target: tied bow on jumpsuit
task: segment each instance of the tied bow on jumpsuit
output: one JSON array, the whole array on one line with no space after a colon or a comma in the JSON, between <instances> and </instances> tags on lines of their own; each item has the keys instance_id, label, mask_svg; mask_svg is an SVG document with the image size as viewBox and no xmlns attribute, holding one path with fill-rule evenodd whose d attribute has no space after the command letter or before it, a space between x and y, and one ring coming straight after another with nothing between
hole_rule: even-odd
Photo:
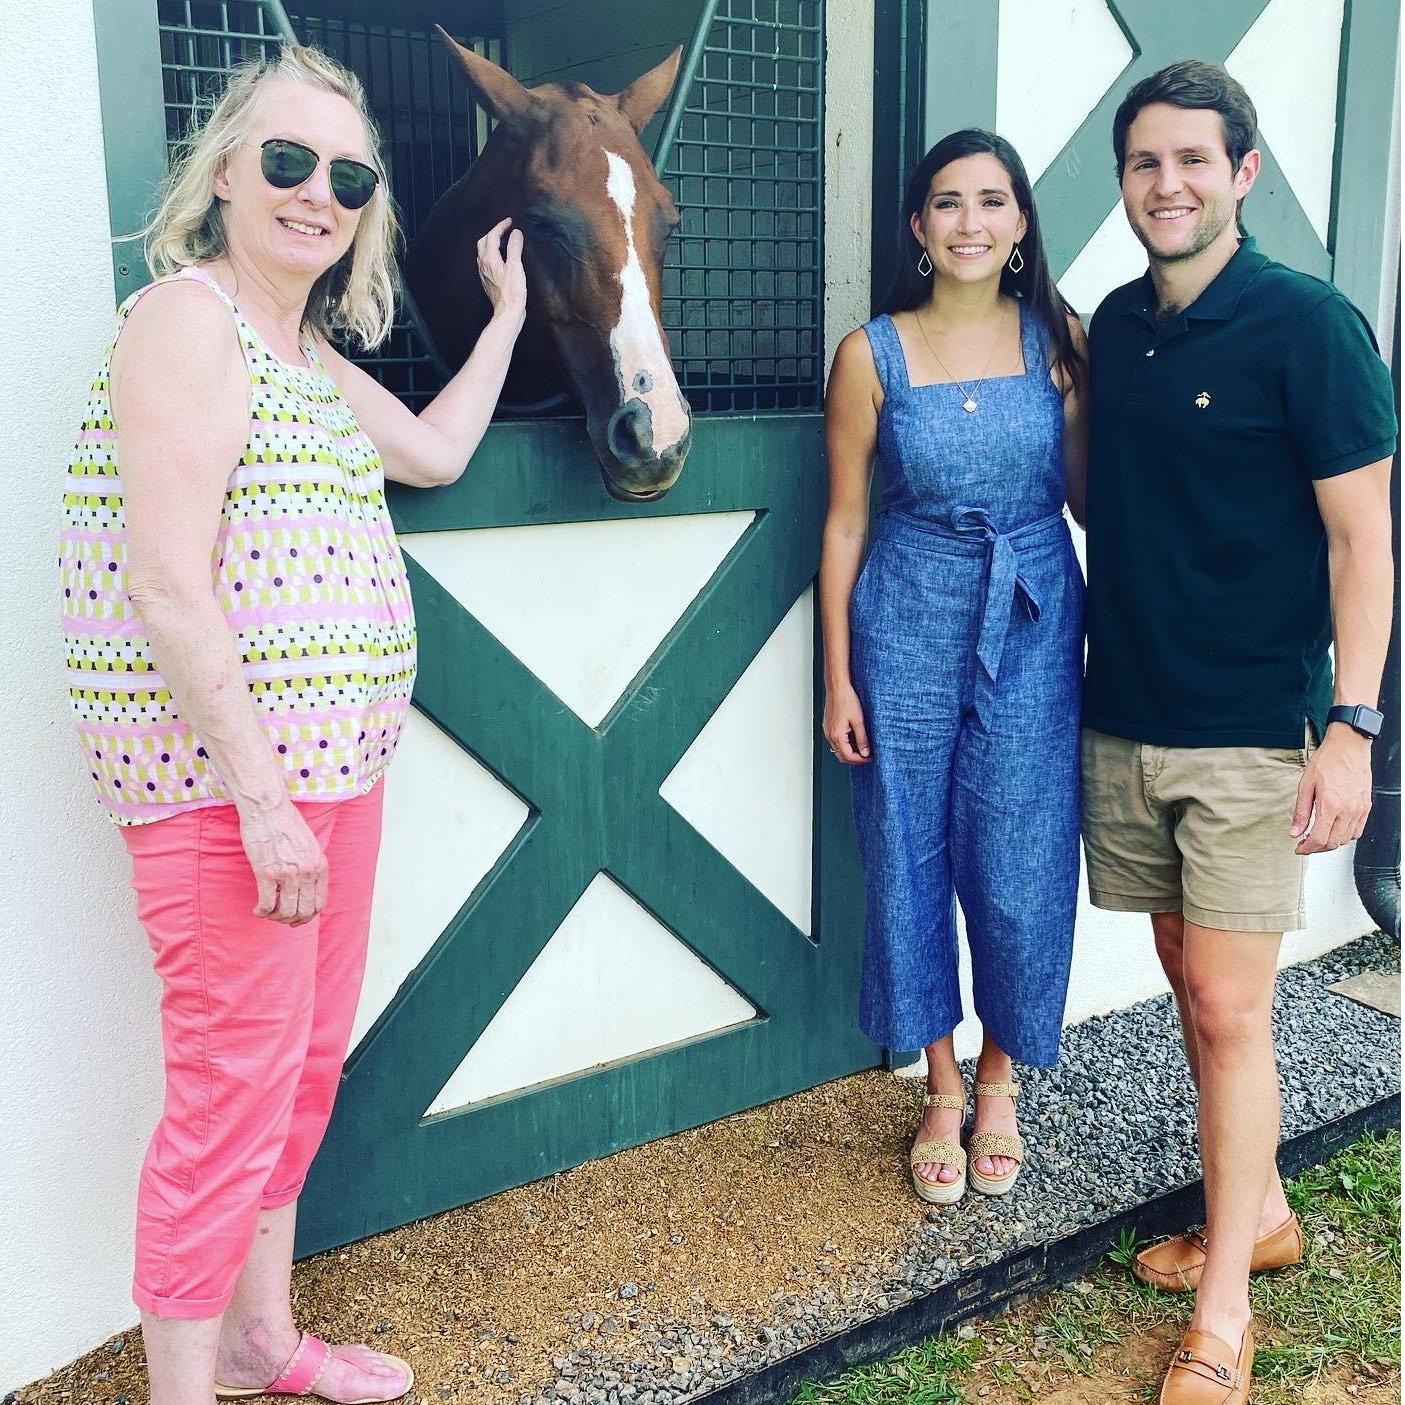
<instances>
[{"instance_id":1,"label":"tied bow on jumpsuit","mask_svg":"<svg viewBox=\"0 0 1405 1405\"><path fill-rule=\"evenodd\" d=\"M1023 375L982 380L974 414L961 409L966 391L951 383L912 387L897 330L886 314L865 325L884 395L877 436L885 486L872 544L851 599L851 669L867 724L873 759L852 770L854 809L868 889L860 1022L868 1037L894 1051L919 1049L950 1034L962 1018L956 939L956 901L965 915L976 1013L989 1036L1015 1060L1044 1067L1056 1062L1070 964L1079 872L1079 739L1083 644L1083 582L1064 517L1063 404L1050 372L1045 332L1036 315L1020 303Z\"/></svg>"}]
</instances>

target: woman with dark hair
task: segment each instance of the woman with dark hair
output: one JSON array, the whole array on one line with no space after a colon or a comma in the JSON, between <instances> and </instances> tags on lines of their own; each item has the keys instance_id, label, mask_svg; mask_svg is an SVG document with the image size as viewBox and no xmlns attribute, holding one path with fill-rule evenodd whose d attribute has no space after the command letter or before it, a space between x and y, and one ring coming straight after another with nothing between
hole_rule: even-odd
<instances>
[{"instance_id":1,"label":"woman with dark hair","mask_svg":"<svg viewBox=\"0 0 1405 1405\"><path fill-rule=\"evenodd\" d=\"M951 1038L960 1019L955 899L965 913L976 1009L985 1033L976 1072L969 1180L985 1194L1004 1194L1014 1185L1024 1153L1016 1119L1011 1060L1047 1067L1057 1059L1077 897L1083 582L1062 508L1082 522L1087 362L1083 329L1050 278L1028 177L1013 147L992 133L968 129L948 135L925 155L908 186L899 234L898 272L880 315L842 340L825 397L830 487L820 578L827 692L823 730L837 759L853 768L854 806L869 895L860 1020L869 1038L893 1050L926 1049L928 1094L911 1158L915 1192L931 1204L952 1204L965 1193L968 1151L960 1143L966 1097ZM873 544L861 572L874 456L882 463L885 483Z\"/></svg>"}]
</instances>

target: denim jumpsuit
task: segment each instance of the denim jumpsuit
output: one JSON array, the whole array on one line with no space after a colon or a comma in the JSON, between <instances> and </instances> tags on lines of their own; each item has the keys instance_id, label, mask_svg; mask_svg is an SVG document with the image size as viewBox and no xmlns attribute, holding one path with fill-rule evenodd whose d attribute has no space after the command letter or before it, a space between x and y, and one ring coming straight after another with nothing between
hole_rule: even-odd
<instances>
[{"instance_id":1,"label":"denim jumpsuit","mask_svg":"<svg viewBox=\"0 0 1405 1405\"><path fill-rule=\"evenodd\" d=\"M964 390L952 383L912 387L898 333L886 314L865 325L884 394L877 445L886 481L873 541L851 599L851 667L868 728L873 759L852 770L854 809L868 889L860 1022L867 1037L892 1050L914 1050L947 1036L961 1020L954 902L962 903L971 953L975 1010L986 1031L1012 1058L1038 1067L1056 1063L1070 963L1079 871L1079 738L1083 643L1083 581L1062 511L1065 494L1062 398L1051 380L1045 330L1036 314L1020 303L1024 375L982 380L974 389L979 409L963 411Z\"/></svg>"}]
</instances>

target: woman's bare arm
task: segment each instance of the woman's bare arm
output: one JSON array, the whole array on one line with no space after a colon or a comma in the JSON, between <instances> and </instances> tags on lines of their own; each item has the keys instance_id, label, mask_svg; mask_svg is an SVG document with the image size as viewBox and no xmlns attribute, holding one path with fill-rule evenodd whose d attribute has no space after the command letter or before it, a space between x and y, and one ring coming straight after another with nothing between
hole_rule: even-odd
<instances>
[{"instance_id":1,"label":"woman's bare arm","mask_svg":"<svg viewBox=\"0 0 1405 1405\"><path fill-rule=\"evenodd\" d=\"M1064 414L1063 450L1066 476L1066 497L1071 513L1080 527L1086 526L1086 484L1088 451L1089 351L1086 334L1079 318L1071 313L1068 317L1069 329L1076 349L1083 358L1084 376L1081 385L1064 372L1058 378L1059 388L1063 396Z\"/></svg>"},{"instance_id":2,"label":"woman's bare arm","mask_svg":"<svg viewBox=\"0 0 1405 1405\"><path fill-rule=\"evenodd\" d=\"M862 708L851 681L849 604L862 561L867 532L872 465L877 443L877 423L882 394L867 336L860 328L844 338L836 353L825 397L825 425L829 480L829 504L823 532L819 592L826 689L824 732L837 758L851 764L868 761L870 749Z\"/></svg>"},{"instance_id":3,"label":"woman's bare arm","mask_svg":"<svg viewBox=\"0 0 1405 1405\"><path fill-rule=\"evenodd\" d=\"M311 919L326 900L326 864L314 838L288 797L282 771L260 724L246 684L235 640L213 594L211 565L228 477L248 442L249 380L230 313L213 292L196 283L175 282L149 291L130 313L112 358L110 394L117 431L127 535L128 595L146 634L155 666L169 688L178 713L195 732L239 811L245 846L258 883L257 914L293 924Z\"/></svg>"},{"instance_id":4,"label":"woman's bare arm","mask_svg":"<svg viewBox=\"0 0 1405 1405\"><path fill-rule=\"evenodd\" d=\"M478 241L479 271L495 311L464 364L434 400L416 415L369 375L324 342L320 349L341 391L381 458L387 478L416 487L442 486L457 480L481 441L497 403L525 315L526 287L521 258L522 236L519 230L510 233L505 257L499 247L506 220Z\"/></svg>"}]
</instances>

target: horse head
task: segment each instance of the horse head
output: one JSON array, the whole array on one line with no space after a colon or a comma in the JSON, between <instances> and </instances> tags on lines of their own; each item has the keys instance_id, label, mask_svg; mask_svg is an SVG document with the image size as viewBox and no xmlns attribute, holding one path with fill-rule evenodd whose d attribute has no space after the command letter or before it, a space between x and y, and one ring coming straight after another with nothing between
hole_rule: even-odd
<instances>
[{"instance_id":1,"label":"horse head","mask_svg":"<svg viewBox=\"0 0 1405 1405\"><path fill-rule=\"evenodd\" d=\"M567 385L581 402L606 488L618 500L645 501L660 497L679 477L690 443L691 415L673 371L660 316L662 268L667 241L678 220L677 209L639 143L638 135L665 100L676 79L681 49L616 95L602 95L579 83L548 83L529 90L501 67L458 44L441 29L479 103L496 119L496 127L472 167L432 209L406 263L407 281L429 332L449 366L465 360L492 310L477 280L472 250L477 238L506 216L523 232L528 289L527 315L503 396L509 402L536 401Z\"/></svg>"}]
</instances>

